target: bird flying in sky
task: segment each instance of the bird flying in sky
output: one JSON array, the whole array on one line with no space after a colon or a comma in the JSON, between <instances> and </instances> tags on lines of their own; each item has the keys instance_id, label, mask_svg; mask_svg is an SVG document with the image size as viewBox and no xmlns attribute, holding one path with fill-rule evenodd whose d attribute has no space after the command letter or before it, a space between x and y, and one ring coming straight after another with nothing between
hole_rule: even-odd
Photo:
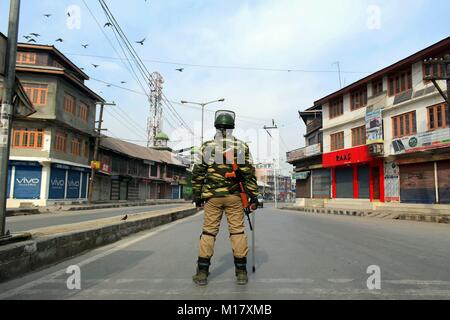
<instances>
[{"instance_id":1,"label":"bird flying in sky","mask_svg":"<svg viewBox=\"0 0 450 320\"><path fill-rule=\"evenodd\" d=\"M146 39L145 37L144 39L140 41L136 41L136 43L143 45L144 45L144 43Z\"/></svg>"},{"instance_id":2,"label":"bird flying in sky","mask_svg":"<svg viewBox=\"0 0 450 320\"><path fill-rule=\"evenodd\" d=\"M183 68L174 69L177 71L182 72L184 71L184 68Z\"/></svg>"},{"instance_id":3,"label":"bird flying in sky","mask_svg":"<svg viewBox=\"0 0 450 320\"><path fill-rule=\"evenodd\" d=\"M64 40L61 38L59 38L54 41L56 42L61 42L61 44Z\"/></svg>"},{"instance_id":4,"label":"bird flying in sky","mask_svg":"<svg viewBox=\"0 0 450 320\"><path fill-rule=\"evenodd\" d=\"M83 45L82 43L82 47L86 49L89 45L90 44L85 44Z\"/></svg>"}]
</instances>

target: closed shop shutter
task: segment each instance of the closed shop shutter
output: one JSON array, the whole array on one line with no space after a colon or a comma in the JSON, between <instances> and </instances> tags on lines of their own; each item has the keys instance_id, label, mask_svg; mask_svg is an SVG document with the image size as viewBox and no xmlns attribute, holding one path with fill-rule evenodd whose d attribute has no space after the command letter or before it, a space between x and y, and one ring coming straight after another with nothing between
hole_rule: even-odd
<instances>
[{"instance_id":1,"label":"closed shop shutter","mask_svg":"<svg viewBox=\"0 0 450 320\"><path fill-rule=\"evenodd\" d=\"M406 203L416 203L431 204L436 202L435 190L434 167L433 161L428 163L418 163L403 165L399 165L400 175L400 201Z\"/></svg>"},{"instance_id":2,"label":"closed shop shutter","mask_svg":"<svg viewBox=\"0 0 450 320\"><path fill-rule=\"evenodd\" d=\"M41 178L42 168L39 166L16 166L15 169L14 194L14 199L39 199L40 197Z\"/></svg>"},{"instance_id":3,"label":"closed shop shutter","mask_svg":"<svg viewBox=\"0 0 450 320\"><path fill-rule=\"evenodd\" d=\"M330 198L331 188L331 170L329 169L321 169L317 170L313 170L312 172L313 194L313 198L324 199Z\"/></svg>"},{"instance_id":4,"label":"closed shop shutter","mask_svg":"<svg viewBox=\"0 0 450 320\"><path fill-rule=\"evenodd\" d=\"M358 167L358 198L363 199L369 199L370 197L370 170L369 166L365 165Z\"/></svg>"},{"instance_id":5,"label":"closed shop shutter","mask_svg":"<svg viewBox=\"0 0 450 320\"><path fill-rule=\"evenodd\" d=\"M437 162L438 178L439 198L439 202L442 204L450 204L450 162L448 159L447 161L443 161Z\"/></svg>"},{"instance_id":6,"label":"closed shop shutter","mask_svg":"<svg viewBox=\"0 0 450 320\"><path fill-rule=\"evenodd\" d=\"M353 168L351 167L348 167L344 168L337 168L336 171L336 197L339 198L353 198Z\"/></svg>"},{"instance_id":7,"label":"closed shop shutter","mask_svg":"<svg viewBox=\"0 0 450 320\"><path fill-rule=\"evenodd\" d=\"M120 182L117 180L112 180L111 183L111 200L119 200L119 198Z\"/></svg>"},{"instance_id":8,"label":"closed shop shutter","mask_svg":"<svg viewBox=\"0 0 450 320\"><path fill-rule=\"evenodd\" d=\"M73 170L69 170L68 172L67 187L67 199L75 199L79 198L80 194L81 180L81 172Z\"/></svg>"},{"instance_id":9,"label":"closed shop shutter","mask_svg":"<svg viewBox=\"0 0 450 320\"><path fill-rule=\"evenodd\" d=\"M126 181L120 181L120 196L120 200L127 200L128 190L128 182Z\"/></svg>"},{"instance_id":10,"label":"closed shop shutter","mask_svg":"<svg viewBox=\"0 0 450 320\"><path fill-rule=\"evenodd\" d=\"M48 198L51 199L64 199L65 192L66 186L65 187L66 179L66 171L68 170L57 168L52 167L51 170L49 189L49 193Z\"/></svg>"},{"instance_id":11,"label":"closed shop shutter","mask_svg":"<svg viewBox=\"0 0 450 320\"><path fill-rule=\"evenodd\" d=\"M297 179L296 182L296 197L299 198L310 198L311 196L311 177L310 173L307 177L307 179Z\"/></svg>"},{"instance_id":12,"label":"closed shop shutter","mask_svg":"<svg viewBox=\"0 0 450 320\"><path fill-rule=\"evenodd\" d=\"M128 183L128 200L137 200L139 196L139 186L137 180L133 179L132 181Z\"/></svg>"}]
</instances>

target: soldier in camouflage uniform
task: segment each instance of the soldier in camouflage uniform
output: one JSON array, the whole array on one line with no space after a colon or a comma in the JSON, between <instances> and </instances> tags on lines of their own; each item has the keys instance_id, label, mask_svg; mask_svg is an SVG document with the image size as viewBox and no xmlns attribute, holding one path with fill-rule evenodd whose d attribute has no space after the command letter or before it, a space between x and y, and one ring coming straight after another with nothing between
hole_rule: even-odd
<instances>
[{"instance_id":1,"label":"soldier in camouflage uniform","mask_svg":"<svg viewBox=\"0 0 450 320\"><path fill-rule=\"evenodd\" d=\"M239 165L239 173L244 181L244 185L250 198L250 202L256 209L258 190L255 169L252 163L250 152L247 144L233 137L232 132L234 128L234 113L229 111L218 111L216 114L215 125L217 132L214 140L205 142L197 156L193 171L192 186L194 199L197 207L204 207L204 218L203 231L200 238L197 271L193 278L194 282L199 285L206 285L209 272L210 261L214 251L214 245L224 211L227 219L235 266L235 272L238 284L246 284L248 280L246 267L248 250L247 238L245 234L244 214L239 185L236 180L224 178L226 173L232 172L232 163L224 156L224 152L234 150L234 161Z\"/></svg>"}]
</instances>

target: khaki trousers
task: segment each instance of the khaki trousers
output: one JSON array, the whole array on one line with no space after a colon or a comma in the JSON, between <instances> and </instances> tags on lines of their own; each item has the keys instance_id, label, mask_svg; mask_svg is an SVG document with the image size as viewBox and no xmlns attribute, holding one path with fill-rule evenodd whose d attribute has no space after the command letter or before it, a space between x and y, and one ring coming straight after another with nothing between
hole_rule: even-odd
<instances>
[{"instance_id":1,"label":"khaki trousers","mask_svg":"<svg viewBox=\"0 0 450 320\"><path fill-rule=\"evenodd\" d=\"M241 258L246 257L248 253L247 237L245 234L244 214L240 196L231 195L233 196L220 197L212 198L207 201L204 208L204 218L203 231L200 238L199 251L199 257L210 259L213 256L216 237L219 231L220 223L224 211L227 218L228 227L230 235L231 244L234 257Z\"/></svg>"}]
</instances>

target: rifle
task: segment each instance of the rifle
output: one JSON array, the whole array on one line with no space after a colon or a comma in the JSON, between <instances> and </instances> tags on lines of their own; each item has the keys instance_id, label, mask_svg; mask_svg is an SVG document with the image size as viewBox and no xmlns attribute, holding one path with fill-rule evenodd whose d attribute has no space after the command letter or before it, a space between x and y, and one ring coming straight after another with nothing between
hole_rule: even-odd
<instances>
[{"instance_id":1,"label":"rifle","mask_svg":"<svg viewBox=\"0 0 450 320\"><path fill-rule=\"evenodd\" d=\"M227 172L224 177L228 179L233 179L238 182L240 194L244 212L247 217L251 231L253 231L253 227L251 222L250 215L251 212L257 209L256 204L250 204L248 200L249 200L249 194L246 189L244 185L244 179L242 175L239 170L238 166L234 159L234 153L233 149L229 149L224 152L226 160L232 162L232 172Z\"/></svg>"}]
</instances>

